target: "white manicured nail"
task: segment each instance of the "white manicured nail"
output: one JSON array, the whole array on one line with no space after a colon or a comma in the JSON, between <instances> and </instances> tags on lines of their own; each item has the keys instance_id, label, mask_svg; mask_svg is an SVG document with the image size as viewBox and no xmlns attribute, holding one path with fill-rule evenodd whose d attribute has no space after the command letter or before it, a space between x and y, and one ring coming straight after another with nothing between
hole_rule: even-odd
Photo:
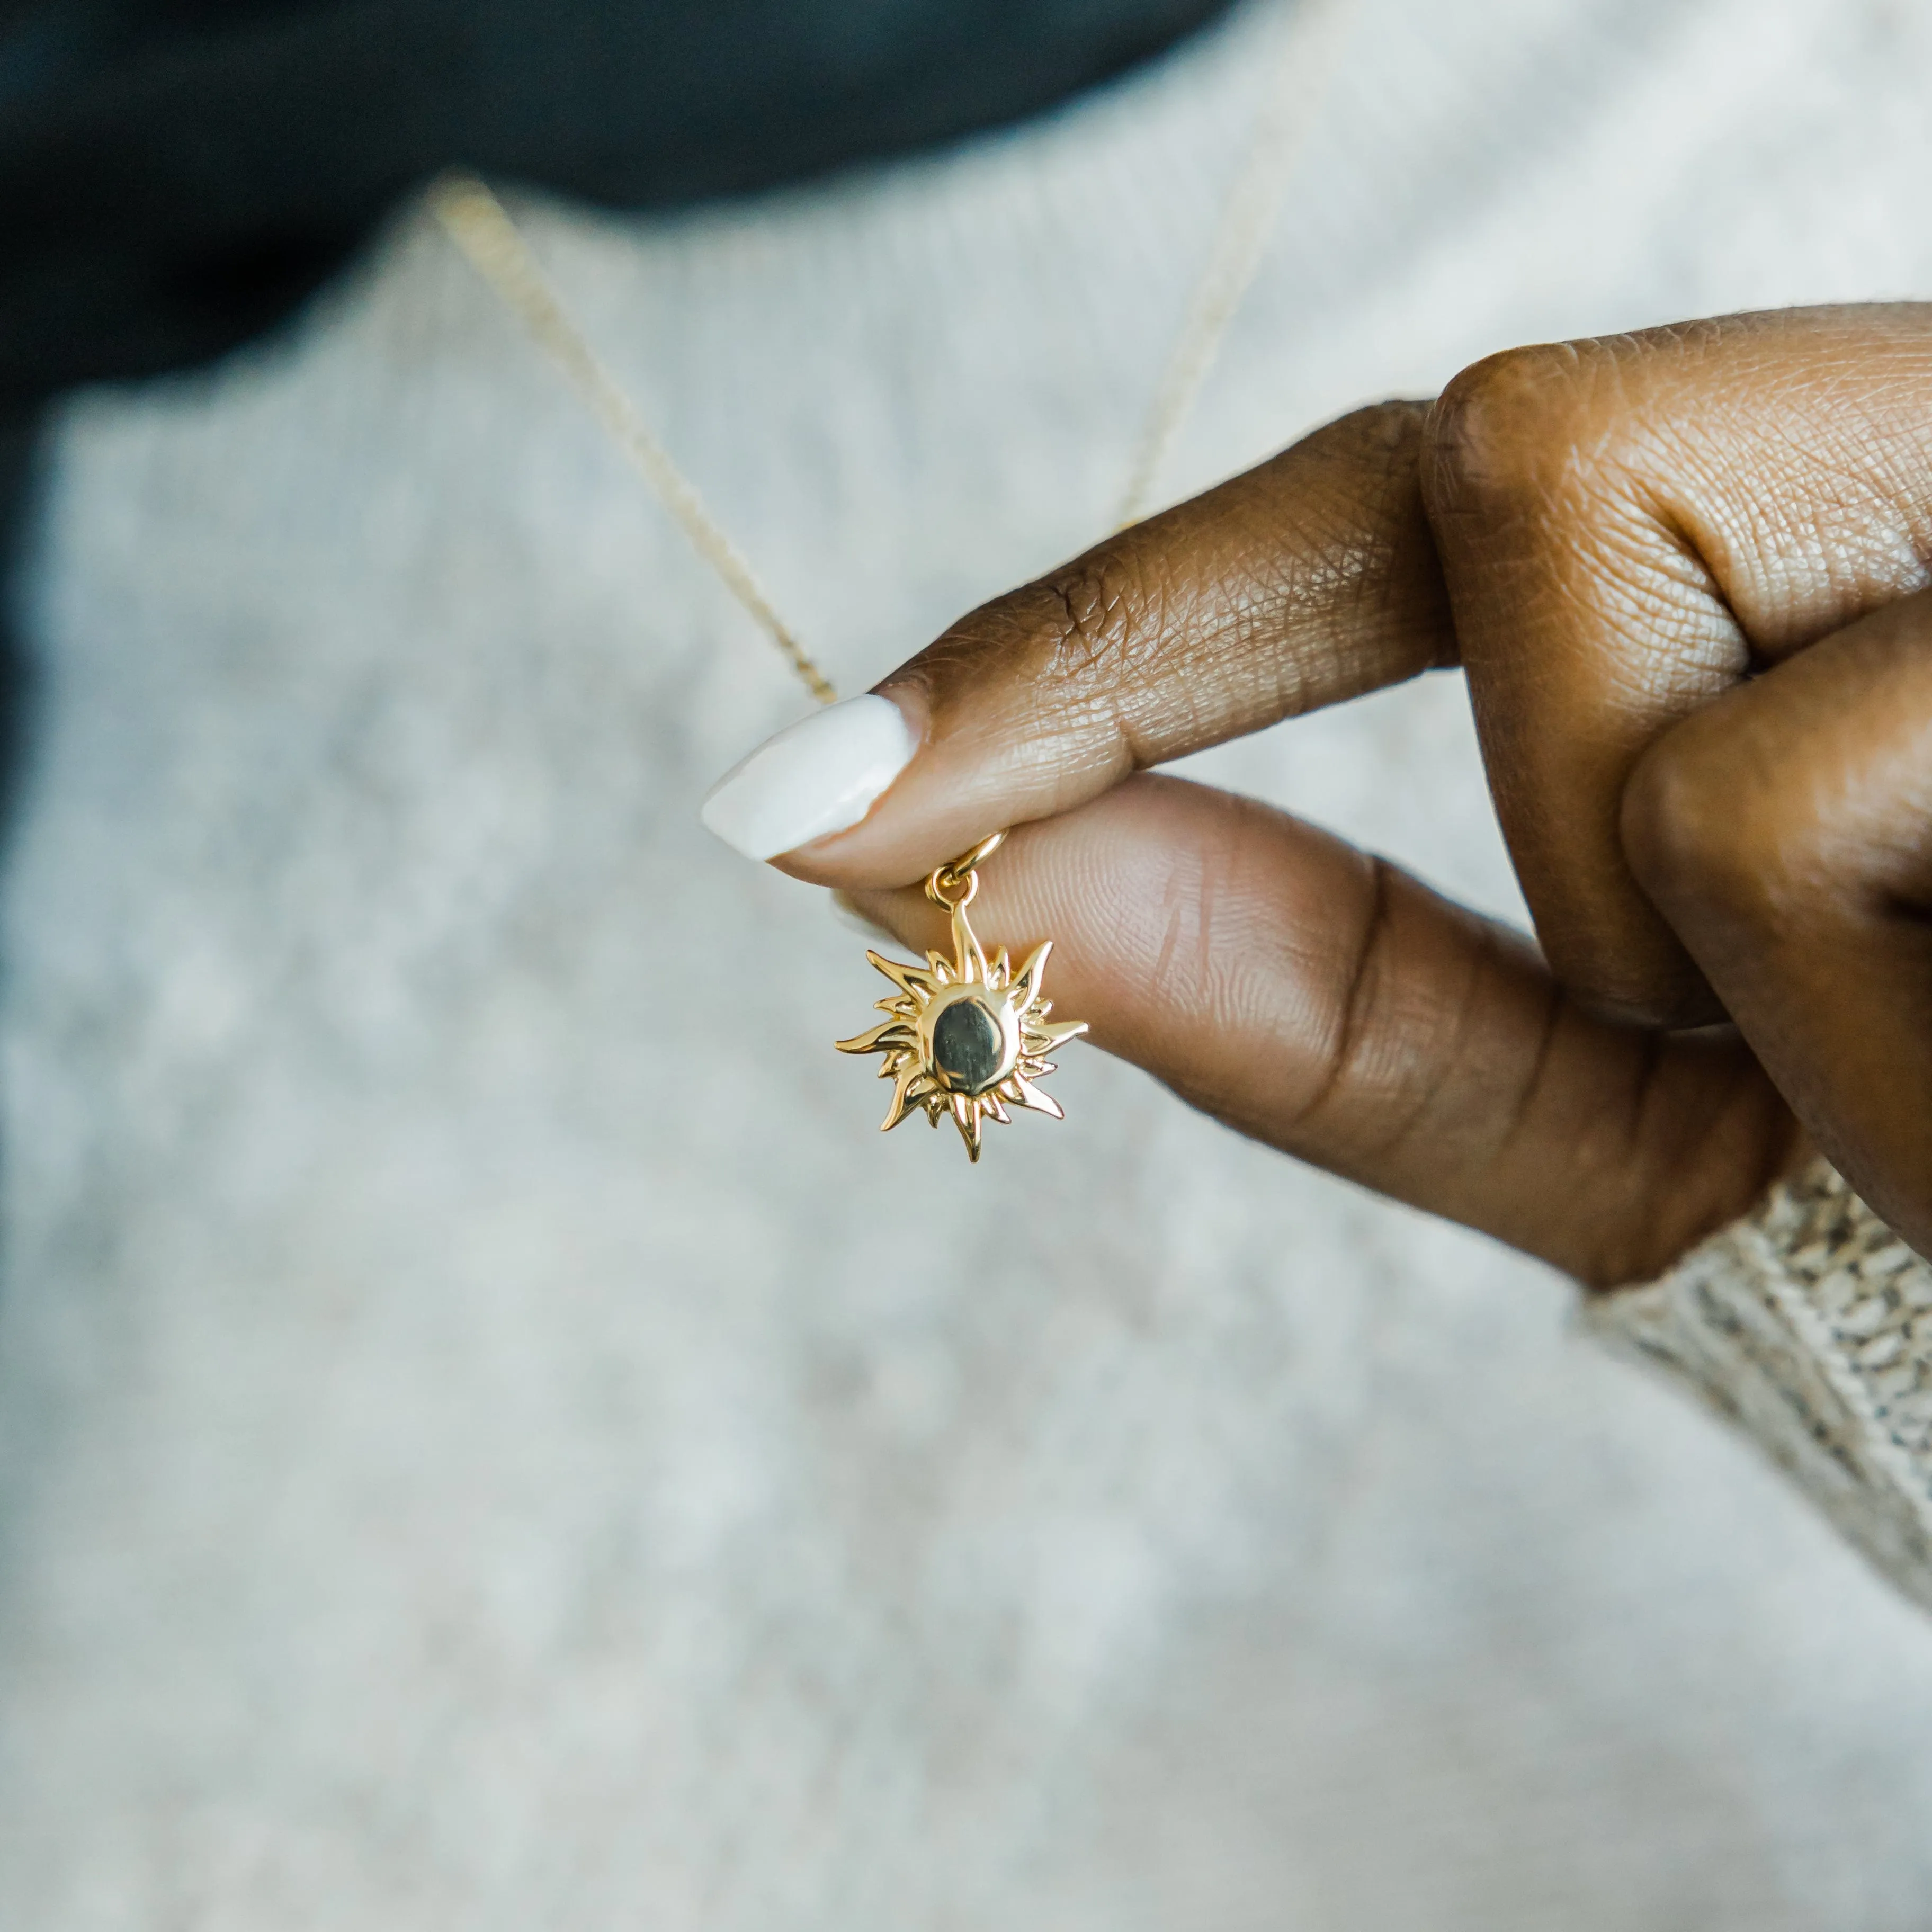
<instances>
[{"instance_id":1,"label":"white manicured nail","mask_svg":"<svg viewBox=\"0 0 1932 1932\"><path fill-rule=\"evenodd\" d=\"M710 792L701 808L702 821L714 833L746 856L764 861L857 824L914 757L920 739L898 706L886 698L870 693L830 706L771 737L724 776Z\"/></svg>"}]
</instances>

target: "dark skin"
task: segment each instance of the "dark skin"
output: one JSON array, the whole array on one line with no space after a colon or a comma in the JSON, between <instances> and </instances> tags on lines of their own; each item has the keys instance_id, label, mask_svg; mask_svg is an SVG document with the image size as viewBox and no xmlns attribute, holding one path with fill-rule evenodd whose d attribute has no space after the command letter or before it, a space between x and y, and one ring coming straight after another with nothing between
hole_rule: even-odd
<instances>
[{"instance_id":1,"label":"dark skin","mask_svg":"<svg viewBox=\"0 0 1932 1932\"><path fill-rule=\"evenodd\" d=\"M922 748L860 824L780 860L793 874L838 888L911 944L940 944L938 917L913 882L998 826L1018 828L983 877L975 922L1003 944L1055 936L1056 1004L1198 1106L1286 1151L1494 1235L1600 1288L1655 1274L1818 1148L1915 1246L1932 1253L1932 306L1892 305L1748 316L1496 356L1463 373L1434 404L1390 403L1344 418L1258 467L969 615L879 686L924 732ZM1446 902L1399 872L1276 811L1146 768L1438 667L1467 680L1495 805L1534 917L1539 946Z\"/></svg>"}]
</instances>

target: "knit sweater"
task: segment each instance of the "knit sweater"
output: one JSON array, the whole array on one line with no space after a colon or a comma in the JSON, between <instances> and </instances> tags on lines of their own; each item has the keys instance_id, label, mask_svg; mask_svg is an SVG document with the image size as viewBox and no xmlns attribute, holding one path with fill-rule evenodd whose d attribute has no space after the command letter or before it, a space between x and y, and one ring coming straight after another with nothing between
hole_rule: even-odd
<instances>
[{"instance_id":1,"label":"knit sweater","mask_svg":"<svg viewBox=\"0 0 1932 1932\"><path fill-rule=\"evenodd\" d=\"M1586 1311L1588 1324L1604 1338L1670 1368L1745 1430L1787 1471L1857 1548L1910 1598L1932 1610L1932 1268L1888 1228L1822 1158L1770 1192L1753 1213L1700 1244L1662 1278L1599 1298Z\"/></svg>"}]
</instances>

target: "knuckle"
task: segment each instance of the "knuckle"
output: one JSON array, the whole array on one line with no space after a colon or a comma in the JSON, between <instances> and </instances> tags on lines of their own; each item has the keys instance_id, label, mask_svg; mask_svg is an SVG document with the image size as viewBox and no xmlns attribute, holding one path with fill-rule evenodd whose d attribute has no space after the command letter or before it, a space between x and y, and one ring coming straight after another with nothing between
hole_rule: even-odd
<instances>
[{"instance_id":1,"label":"knuckle","mask_svg":"<svg viewBox=\"0 0 1932 1932\"><path fill-rule=\"evenodd\" d=\"M1602 388L1616 367L1612 344L1584 341L1517 348L1490 356L1460 372L1446 387L1432 410L1425 429L1423 470L1425 496L1433 513L1484 508L1528 490L1546 493L1576 466L1579 454L1595 441L1589 427L1600 410Z\"/></svg>"},{"instance_id":2,"label":"knuckle","mask_svg":"<svg viewBox=\"0 0 1932 1932\"><path fill-rule=\"evenodd\" d=\"M1049 621L1046 670L1066 685L1114 685L1132 677L1136 662L1145 654L1146 641L1158 632L1145 621L1150 602L1139 573L1116 555L1102 553L1078 560L1042 582Z\"/></svg>"},{"instance_id":3,"label":"knuckle","mask_svg":"<svg viewBox=\"0 0 1932 1932\"><path fill-rule=\"evenodd\" d=\"M1811 841L1774 767L1718 743L1694 718L1656 741L1640 760L1624 789L1620 813L1624 854L1640 884L1665 914L1676 921L1701 922L1713 916L1754 926L1774 922L1809 874Z\"/></svg>"},{"instance_id":4,"label":"knuckle","mask_svg":"<svg viewBox=\"0 0 1932 1932\"><path fill-rule=\"evenodd\" d=\"M1078 718L1106 738L1124 769L1156 761L1148 740L1150 714L1158 714L1160 673L1156 662L1169 631L1169 612L1159 585L1131 557L1103 550L1076 561L1035 585L1034 635L1031 668L1036 699L1046 713Z\"/></svg>"},{"instance_id":5,"label":"knuckle","mask_svg":"<svg viewBox=\"0 0 1932 1932\"><path fill-rule=\"evenodd\" d=\"M1140 602L1128 572L1100 558L1082 558L1053 574L1007 592L967 614L916 656L912 667L934 690L950 698L993 685L1022 683L1040 704L1050 710L1080 700L1120 681L1138 650Z\"/></svg>"}]
</instances>

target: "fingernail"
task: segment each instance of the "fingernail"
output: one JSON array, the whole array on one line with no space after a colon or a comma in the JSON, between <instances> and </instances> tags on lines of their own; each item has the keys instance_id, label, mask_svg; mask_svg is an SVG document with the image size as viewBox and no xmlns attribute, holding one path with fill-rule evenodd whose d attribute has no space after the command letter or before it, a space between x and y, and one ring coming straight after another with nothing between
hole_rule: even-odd
<instances>
[{"instance_id":1,"label":"fingernail","mask_svg":"<svg viewBox=\"0 0 1932 1932\"><path fill-rule=\"evenodd\" d=\"M743 855L764 861L857 824L910 761L919 746L919 736L899 707L887 698L869 693L827 707L770 738L724 776L706 797L700 814L708 829Z\"/></svg>"}]
</instances>

